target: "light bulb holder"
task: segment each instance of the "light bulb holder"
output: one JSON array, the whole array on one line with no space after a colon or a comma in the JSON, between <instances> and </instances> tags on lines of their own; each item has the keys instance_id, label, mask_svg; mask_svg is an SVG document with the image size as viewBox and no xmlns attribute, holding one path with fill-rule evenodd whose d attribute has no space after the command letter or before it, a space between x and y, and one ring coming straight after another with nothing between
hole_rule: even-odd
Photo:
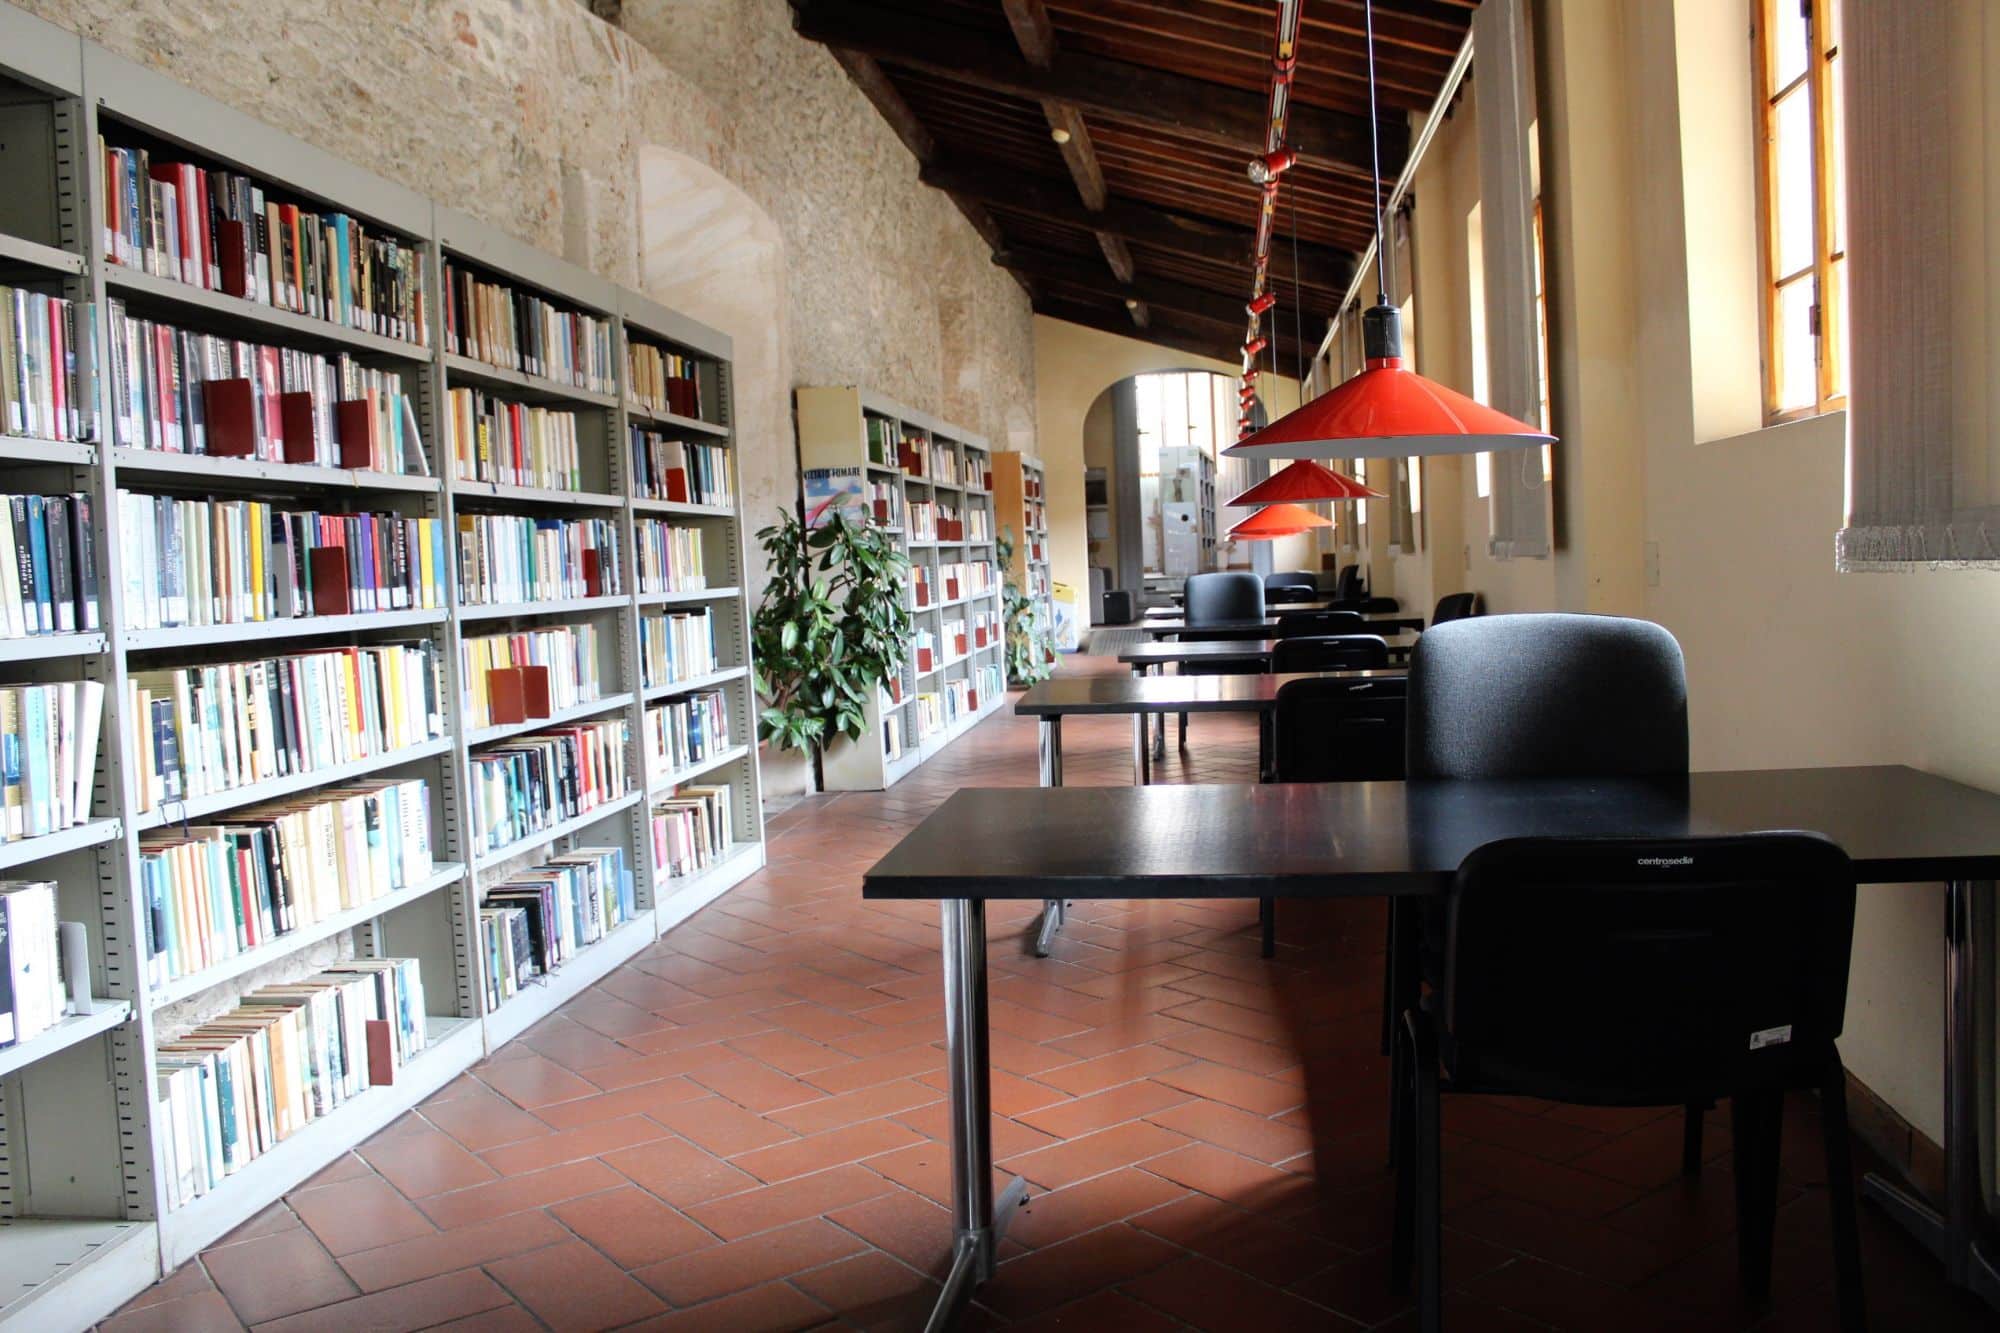
<instances>
[{"instance_id":1,"label":"light bulb holder","mask_svg":"<svg viewBox=\"0 0 2000 1333\"><path fill-rule=\"evenodd\" d=\"M1370 363L1392 360L1400 361L1403 355L1402 333L1400 323L1400 311L1384 297L1362 314L1362 330L1364 358Z\"/></svg>"},{"instance_id":2,"label":"light bulb holder","mask_svg":"<svg viewBox=\"0 0 2000 1333\"><path fill-rule=\"evenodd\" d=\"M1263 352L1268 345L1268 339L1262 334L1245 343L1243 350L1246 355L1253 358Z\"/></svg>"},{"instance_id":3,"label":"light bulb holder","mask_svg":"<svg viewBox=\"0 0 2000 1333\"><path fill-rule=\"evenodd\" d=\"M1246 305L1246 312L1253 316L1260 316L1271 309L1276 304L1276 294L1267 291L1259 295Z\"/></svg>"},{"instance_id":4,"label":"light bulb holder","mask_svg":"<svg viewBox=\"0 0 2000 1333\"><path fill-rule=\"evenodd\" d=\"M1295 164L1298 158L1297 149L1285 146L1251 159L1247 167L1249 179L1255 184L1264 186L1273 183Z\"/></svg>"}]
</instances>

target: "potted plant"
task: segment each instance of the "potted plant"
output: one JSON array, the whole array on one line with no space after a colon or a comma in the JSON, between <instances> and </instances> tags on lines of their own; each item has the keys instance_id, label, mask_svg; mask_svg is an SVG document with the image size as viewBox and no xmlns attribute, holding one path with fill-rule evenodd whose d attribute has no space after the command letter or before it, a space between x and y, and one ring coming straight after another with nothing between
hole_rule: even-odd
<instances>
[{"instance_id":1,"label":"potted plant","mask_svg":"<svg viewBox=\"0 0 2000 1333\"><path fill-rule=\"evenodd\" d=\"M1053 675L1053 656L1050 627L1043 625L1037 606L1026 594L1015 579L1004 578L1002 590L1003 624L1007 681L1016 686L1030 686ZM997 564L1004 571L1010 567L1015 546L1011 527L1003 526L996 541Z\"/></svg>"},{"instance_id":2,"label":"potted plant","mask_svg":"<svg viewBox=\"0 0 2000 1333\"><path fill-rule=\"evenodd\" d=\"M868 695L901 669L912 625L903 586L909 563L886 532L834 508L816 526L808 527L794 513L781 511L779 521L757 533L769 565L767 582L753 620L756 688L762 704L758 727L759 739L812 755L817 780L825 747L838 735L858 741L866 725Z\"/></svg>"}]
</instances>

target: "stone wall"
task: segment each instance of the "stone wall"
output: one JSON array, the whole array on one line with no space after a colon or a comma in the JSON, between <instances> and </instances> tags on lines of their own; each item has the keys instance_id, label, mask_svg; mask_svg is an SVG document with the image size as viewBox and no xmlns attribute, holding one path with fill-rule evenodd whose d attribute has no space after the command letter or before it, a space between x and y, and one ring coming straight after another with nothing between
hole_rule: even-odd
<instances>
[{"instance_id":1,"label":"stone wall","mask_svg":"<svg viewBox=\"0 0 2000 1333\"><path fill-rule=\"evenodd\" d=\"M16 0L26 8L333 153L440 198L523 239L728 331L738 340L737 419L752 531L793 495L796 469L789 396L795 384L860 384L989 437L997 447L1035 448L1033 317L1022 289L988 261L986 245L943 196L917 183L915 162L830 55L792 35L786 0L626 0L622 32L571 0L210 0ZM718 255L756 237L750 267L689 265L711 237ZM767 764L767 792L801 789L801 768ZM726 190L678 188L697 176L727 182ZM661 184L643 188L641 160L671 164L643 175ZM753 547L748 578L759 587L762 563Z\"/></svg>"}]
</instances>

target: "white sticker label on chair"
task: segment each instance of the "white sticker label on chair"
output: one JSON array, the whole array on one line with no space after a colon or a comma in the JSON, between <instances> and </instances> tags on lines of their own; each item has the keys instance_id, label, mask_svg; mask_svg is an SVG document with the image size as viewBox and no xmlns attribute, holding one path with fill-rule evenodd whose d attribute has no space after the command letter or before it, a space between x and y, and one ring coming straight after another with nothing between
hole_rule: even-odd
<instances>
[{"instance_id":1,"label":"white sticker label on chair","mask_svg":"<svg viewBox=\"0 0 2000 1333\"><path fill-rule=\"evenodd\" d=\"M1753 1032L1749 1038L1749 1049L1753 1051L1769 1046L1789 1043L1792 1036L1792 1026L1788 1024Z\"/></svg>"}]
</instances>

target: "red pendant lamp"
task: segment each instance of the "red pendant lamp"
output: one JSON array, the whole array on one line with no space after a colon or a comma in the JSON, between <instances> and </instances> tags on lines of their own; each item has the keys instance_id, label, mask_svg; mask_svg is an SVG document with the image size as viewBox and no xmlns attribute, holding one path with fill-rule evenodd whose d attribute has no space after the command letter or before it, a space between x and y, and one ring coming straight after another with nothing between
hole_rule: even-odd
<instances>
[{"instance_id":1,"label":"red pendant lamp","mask_svg":"<svg viewBox=\"0 0 2000 1333\"><path fill-rule=\"evenodd\" d=\"M1232 507L1267 505L1282 502L1308 503L1328 501L1382 499L1388 497L1357 480L1312 460L1301 459L1227 502Z\"/></svg>"},{"instance_id":2,"label":"red pendant lamp","mask_svg":"<svg viewBox=\"0 0 2000 1333\"><path fill-rule=\"evenodd\" d=\"M1376 205L1376 254L1380 300L1361 317L1366 368L1351 379L1230 446L1225 452L1238 457L1306 459L1337 457L1388 457L1478 453L1553 443L1555 436L1419 375L1404 365L1399 310L1389 303L1386 252L1380 197L1379 123L1375 113L1376 89L1371 0L1364 4Z\"/></svg>"},{"instance_id":3,"label":"red pendant lamp","mask_svg":"<svg viewBox=\"0 0 2000 1333\"><path fill-rule=\"evenodd\" d=\"M1262 508L1233 526L1226 535L1236 540L1267 540L1298 534L1315 528L1331 526L1331 520L1295 504L1277 503Z\"/></svg>"}]
</instances>

